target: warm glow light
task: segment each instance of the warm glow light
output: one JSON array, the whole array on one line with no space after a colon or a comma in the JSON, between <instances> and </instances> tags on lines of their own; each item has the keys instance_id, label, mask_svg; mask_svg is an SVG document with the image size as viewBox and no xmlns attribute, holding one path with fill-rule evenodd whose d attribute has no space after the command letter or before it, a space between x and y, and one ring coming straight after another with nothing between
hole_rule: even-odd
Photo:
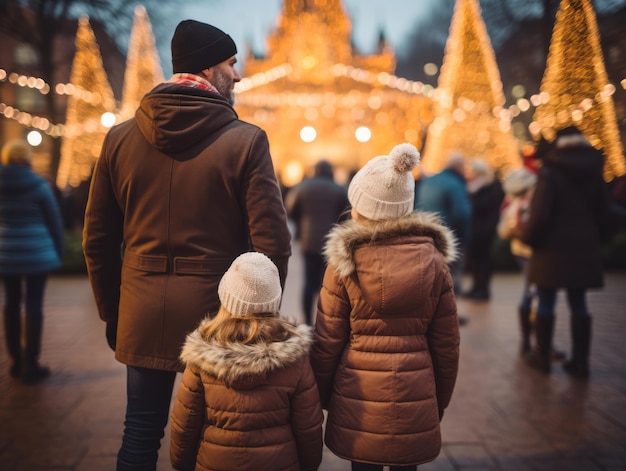
<instances>
[{"instance_id":1,"label":"warm glow light","mask_svg":"<svg viewBox=\"0 0 626 471\"><path fill-rule=\"evenodd\" d=\"M309 143L314 141L317 137L317 133L315 129L311 126L306 126L301 129L300 133L300 137L302 141Z\"/></svg>"},{"instance_id":2,"label":"warm glow light","mask_svg":"<svg viewBox=\"0 0 626 471\"><path fill-rule=\"evenodd\" d=\"M104 113L103 113L100 120L101 124L107 128L109 128L116 124L116 117L114 113L110 112L106 112Z\"/></svg>"},{"instance_id":3,"label":"warm glow light","mask_svg":"<svg viewBox=\"0 0 626 471\"><path fill-rule=\"evenodd\" d=\"M43 139L41 133L35 130L33 130L28 133L26 137L27 142L32 146L35 147L40 145Z\"/></svg>"},{"instance_id":4,"label":"warm glow light","mask_svg":"<svg viewBox=\"0 0 626 471\"><path fill-rule=\"evenodd\" d=\"M428 63L424 65L423 69L426 75L432 76L436 75L439 69L437 65L433 63Z\"/></svg>"},{"instance_id":5,"label":"warm glow light","mask_svg":"<svg viewBox=\"0 0 626 471\"><path fill-rule=\"evenodd\" d=\"M304 172L301 163L295 161L291 161L287 163L284 169L284 172L282 176L282 183L288 187L290 187L298 183L302 180Z\"/></svg>"},{"instance_id":6,"label":"warm glow light","mask_svg":"<svg viewBox=\"0 0 626 471\"><path fill-rule=\"evenodd\" d=\"M360 126L355 132L355 136L356 138L359 142L368 142L371 138L372 133L371 133L370 129L364 126Z\"/></svg>"}]
</instances>

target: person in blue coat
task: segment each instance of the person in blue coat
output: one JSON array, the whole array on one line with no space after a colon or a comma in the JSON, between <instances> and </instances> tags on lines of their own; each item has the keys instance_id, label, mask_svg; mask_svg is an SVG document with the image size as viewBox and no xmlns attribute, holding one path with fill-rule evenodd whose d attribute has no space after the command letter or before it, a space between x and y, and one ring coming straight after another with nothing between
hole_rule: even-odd
<instances>
[{"instance_id":1,"label":"person in blue coat","mask_svg":"<svg viewBox=\"0 0 626 471\"><path fill-rule=\"evenodd\" d=\"M451 264L450 268L453 280L455 294L460 295L461 291L461 279L463 271L463 256L469 241L471 226L472 207L468 191L465 173L465 158L459 154L453 154L449 159L445 168L437 174L427 177L420 183L414 208L424 211L437 213L442 219L445 226L452 230L458 242L459 259Z\"/></svg>"},{"instance_id":2,"label":"person in blue coat","mask_svg":"<svg viewBox=\"0 0 626 471\"><path fill-rule=\"evenodd\" d=\"M7 348L12 361L9 374L15 378L21 377L25 383L33 383L49 377L49 369L39 364L41 345L43 317L43 299L48 273L60 267L64 240L62 216L50 184L31 169L32 155L30 146L22 139L6 142L2 149L0 172L0 276L3 280L5 291L4 319ZM22 341L21 304L23 287L25 287L25 318L24 347L22 352Z\"/></svg>"}]
</instances>

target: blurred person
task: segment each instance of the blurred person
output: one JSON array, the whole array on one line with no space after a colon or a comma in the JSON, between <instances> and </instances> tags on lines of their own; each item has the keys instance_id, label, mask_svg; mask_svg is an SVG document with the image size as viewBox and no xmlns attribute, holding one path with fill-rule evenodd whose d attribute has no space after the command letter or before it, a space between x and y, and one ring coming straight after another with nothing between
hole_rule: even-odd
<instances>
[{"instance_id":1,"label":"blurred person","mask_svg":"<svg viewBox=\"0 0 626 471\"><path fill-rule=\"evenodd\" d=\"M502 204L500 219L498 223L497 230L499 237L510 242L510 250L516 261L522 273L523 285L521 297L518 307L518 313L521 337L521 344L520 351L521 355L528 355L532 350L532 334L536 310L537 292L536 287L530 283L528 278L530 259L533 250L519 239L519 230L527 219L530 201L537 179L535 172L526 165L512 172L504 179L503 186L505 198ZM551 360L563 360L566 354L552 346Z\"/></svg>"},{"instance_id":2,"label":"blurred person","mask_svg":"<svg viewBox=\"0 0 626 471\"><path fill-rule=\"evenodd\" d=\"M192 20L184 20L178 24L171 41L173 76L144 96L134 118L112 128L107 135L93 175L85 217L83 244L88 273L101 320L106 321L106 338L118 361L127 366L127 406L124 432L116 470L154 470L168 417L176 372L184 371L179 356L185 338L206 315L215 316L219 308L217 287L220 279L236 257L251 250L263 253L274 261L284 284L291 249L286 214L273 167L266 134L262 129L239 120L233 108L235 83L241 79L236 66L236 46L230 36L212 25Z\"/></svg>"},{"instance_id":3,"label":"blurred person","mask_svg":"<svg viewBox=\"0 0 626 471\"><path fill-rule=\"evenodd\" d=\"M536 288L528 281L528 271L532 249L521 241L518 236L519 229L527 217L530 200L537 178L534 172L526 167L522 167L508 174L503 183L503 188L506 196L502 206L501 216L497 227L498 235L504 240L510 240L510 250L521 270L524 283L518 309L518 313L522 340L520 351L524 356L531 352L532 313L534 300L536 296Z\"/></svg>"},{"instance_id":4,"label":"blurred person","mask_svg":"<svg viewBox=\"0 0 626 471\"><path fill-rule=\"evenodd\" d=\"M2 147L0 173L0 275L3 280L5 295L4 320L6 344L11 361L10 376L14 378L21 377L24 383L34 383L49 377L50 369L39 364L43 329L43 302L48 275L61 266L64 241L63 219L53 190L47 180L32 170L32 151L28 143L22 140L12 140ZM24 332L22 337L22 322L21 309L23 294L25 307Z\"/></svg>"},{"instance_id":5,"label":"blurred person","mask_svg":"<svg viewBox=\"0 0 626 471\"><path fill-rule=\"evenodd\" d=\"M445 168L441 172L427 177L420 183L415 206L419 210L437 213L442 219L444 224L452 230L458 242L457 250L458 254L455 260L450 262L450 269L454 285L455 295L462 295L462 278L465 266L465 256L471 230L471 215L472 211L466 179L466 162L464 156L458 154L454 154L449 157ZM459 319L462 325L467 323L468 319L460 315Z\"/></svg>"},{"instance_id":6,"label":"blurred person","mask_svg":"<svg viewBox=\"0 0 626 471\"><path fill-rule=\"evenodd\" d=\"M314 302L320 291L325 266L322 250L326 236L335 223L340 222L342 214L347 215L349 204L346 187L335 183L332 164L325 160L321 160L315 165L313 177L302 181L288 192L285 203L288 216L293 220L296 226L296 238L299 242L304 262L304 284L302 294L302 310L307 324L312 325L315 307Z\"/></svg>"},{"instance_id":7,"label":"blurred person","mask_svg":"<svg viewBox=\"0 0 626 471\"><path fill-rule=\"evenodd\" d=\"M603 287L603 272L600 253L601 242L609 233L609 206L607 189L603 179L603 155L590 144L576 127L570 126L557 132L555 142L540 153L541 165L537 174L537 183L530 204L528 218L521 228L520 239L532 247L529 271L529 282L536 284L539 302L535 327L537 347L527 358L530 365L546 373L551 372L550 357L553 337L557 291L565 288L569 307L572 344L571 357L563 365L566 372L574 377L587 378L589 374L589 358L592 330L592 317L589 312L586 297L587 289Z\"/></svg>"},{"instance_id":8,"label":"blurred person","mask_svg":"<svg viewBox=\"0 0 626 471\"><path fill-rule=\"evenodd\" d=\"M311 359L323 407L328 410L324 442L334 454L352 462L352 470L382 470L385 465L394 471L418 469L416 465L434 460L441 451L440 421L451 399L457 375L459 355L459 326L452 280L448 265L457 255L455 237L435 214L413 211L414 181L411 171L419 162L419 154L413 145L405 143L395 146L389 155L378 156L368 162L352 179L348 191L352 218L331 229L324 252L328 263L319 299Z\"/></svg>"},{"instance_id":9,"label":"blurred person","mask_svg":"<svg viewBox=\"0 0 626 471\"><path fill-rule=\"evenodd\" d=\"M493 269L493 244L497 234L497 227L500 216L500 209L504 196L502 185L487 162L481 159L474 159L469 163L468 190L472 209L471 228L466 259L472 282L470 290L462 294L466 298L482 301L490 300L490 286Z\"/></svg>"},{"instance_id":10,"label":"blurred person","mask_svg":"<svg viewBox=\"0 0 626 471\"><path fill-rule=\"evenodd\" d=\"M280 316L279 309L282 294L278 270L268 257L256 252L248 252L237 257L220 282L218 291L221 305L217 318L204 320L196 330L188 335L180 356L186 366L171 415L171 437L170 454L173 467L178 470L210 469L265 470L271 471L284 469L317 470L322 458L322 428L323 416L317 388L309 359L309 350L313 340L311 327L288 322Z\"/></svg>"}]
</instances>

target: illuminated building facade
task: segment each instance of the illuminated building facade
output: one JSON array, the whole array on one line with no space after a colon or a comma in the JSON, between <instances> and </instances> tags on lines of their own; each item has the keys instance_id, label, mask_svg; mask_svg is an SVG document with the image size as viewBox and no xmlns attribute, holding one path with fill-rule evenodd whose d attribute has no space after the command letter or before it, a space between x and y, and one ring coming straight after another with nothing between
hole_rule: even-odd
<instances>
[{"instance_id":1,"label":"illuminated building facade","mask_svg":"<svg viewBox=\"0 0 626 471\"><path fill-rule=\"evenodd\" d=\"M394 52L381 33L376 54L360 56L351 46L351 23L343 8L341 0L285 0L276 28L268 37L266 58L256 58L250 53L244 62L243 79L236 87L237 99L235 107L241 119L260 125L268 134L275 167L282 181L289 186L297 182L322 158L329 160L337 170L349 175L375 156L388 153L395 144L409 142L421 148L424 127L431 121L431 100L424 95L424 84L394 76L396 61Z\"/></svg>"}]
</instances>

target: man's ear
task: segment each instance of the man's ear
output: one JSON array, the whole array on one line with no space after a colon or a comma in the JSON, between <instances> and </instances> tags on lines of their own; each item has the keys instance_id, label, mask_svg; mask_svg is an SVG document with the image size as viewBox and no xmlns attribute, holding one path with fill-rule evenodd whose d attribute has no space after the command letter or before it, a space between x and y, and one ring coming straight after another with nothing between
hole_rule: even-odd
<instances>
[{"instance_id":1,"label":"man's ear","mask_svg":"<svg viewBox=\"0 0 626 471\"><path fill-rule=\"evenodd\" d=\"M214 68L213 67L209 67L211 68L203 69L200 74L201 75L207 80L210 82L212 81L213 76L213 72Z\"/></svg>"}]
</instances>

